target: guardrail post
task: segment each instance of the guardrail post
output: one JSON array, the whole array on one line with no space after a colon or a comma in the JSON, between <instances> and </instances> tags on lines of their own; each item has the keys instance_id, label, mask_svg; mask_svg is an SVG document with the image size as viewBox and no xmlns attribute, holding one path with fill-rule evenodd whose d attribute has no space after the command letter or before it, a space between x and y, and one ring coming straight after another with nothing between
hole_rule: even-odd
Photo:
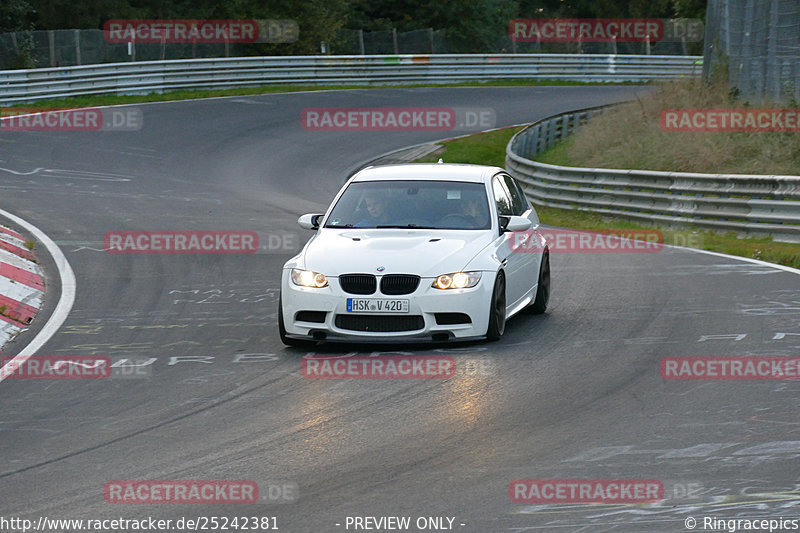
<instances>
[{"instance_id":1,"label":"guardrail post","mask_svg":"<svg viewBox=\"0 0 800 533\"><path fill-rule=\"evenodd\" d=\"M74 32L75 44L76 62L77 66L82 64L81 58L80 37L80 30L75 29Z\"/></svg>"},{"instance_id":2,"label":"guardrail post","mask_svg":"<svg viewBox=\"0 0 800 533\"><path fill-rule=\"evenodd\" d=\"M49 30L48 33L49 52L50 64L51 68L56 66L55 54L54 35L54 30Z\"/></svg>"},{"instance_id":3,"label":"guardrail post","mask_svg":"<svg viewBox=\"0 0 800 533\"><path fill-rule=\"evenodd\" d=\"M560 138L562 140L568 136L570 132L569 127L569 122L573 115L571 114L567 114L562 117L561 126Z\"/></svg>"},{"instance_id":4,"label":"guardrail post","mask_svg":"<svg viewBox=\"0 0 800 533\"><path fill-rule=\"evenodd\" d=\"M547 121L548 127L547 144L543 148L543 150L547 150L555 144L556 134L556 130L555 123L556 121L551 119Z\"/></svg>"},{"instance_id":5,"label":"guardrail post","mask_svg":"<svg viewBox=\"0 0 800 533\"><path fill-rule=\"evenodd\" d=\"M531 136L526 134L521 137L521 145L520 149L522 153L527 154L531 153L530 152L530 148Z\"/></svg>"},{"instance_id":6,"label":"guardrail post","mask_svg":"<svg viewBox=\"0 0 800 533\"><path fill-rule=\"evenodd\" d=\"M540 131L540 126L535 126L537 127L532 128L532 133L531 137L532 141L532 150L529 149L527 153L529 157L532 157L538 153L539 153Z\"/></svg>"},{"instance_id":7,"label":"guardrail post","mask_svg":"<svg viewBox=\"0 0 800 533\"><path fill-rule=\"evenodd\" d=\"M615 56L613 55L609 55L608 58L608 65L609 63L608 72L609 74L613 75L616 73L615 64ZM616 48L616 40L614 43ZM615 51L616 54L616 49Z\"/></svg>"}]
</instances>

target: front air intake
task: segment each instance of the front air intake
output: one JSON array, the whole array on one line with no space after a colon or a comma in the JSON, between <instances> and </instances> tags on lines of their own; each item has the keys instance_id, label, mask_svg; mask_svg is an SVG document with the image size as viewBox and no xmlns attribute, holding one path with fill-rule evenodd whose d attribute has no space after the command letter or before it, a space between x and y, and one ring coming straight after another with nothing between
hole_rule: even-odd
<instances>
[{"instance_id":1,"label":"front air intake","mask_svg":"<svg viewBox=\"0 0 800 533\"><path fill-rule=\"evenodd\" d=\"M335 322L336 327L345 330L364 332L400 332L421 330L425 328L424 318L419 315L404 316L392 315L336 315Z\"/></svg>"},{"instance_id":2,"label":"front air intake","mask_svg":"<svg viewBox=\"0 0 800 533\"><path fill-rule=\"evenodd\" d=\"M375 293L377 286L376 276L370 274L346 274L339 276L339 283L343 291L351 294L366 295Z\"/></svg>"},{"instance_id":3,"label":"front air intake","mask_svg":"<svg viewBox=\"0 0 800 533\"><path fill-rule=\"evenodd\" d=\"M399 274L389 274L382 277L380 285L381 292L386 295L404 295L413 293L419 285L421 277L415 275Z\"/></svg>"}]
</instances>

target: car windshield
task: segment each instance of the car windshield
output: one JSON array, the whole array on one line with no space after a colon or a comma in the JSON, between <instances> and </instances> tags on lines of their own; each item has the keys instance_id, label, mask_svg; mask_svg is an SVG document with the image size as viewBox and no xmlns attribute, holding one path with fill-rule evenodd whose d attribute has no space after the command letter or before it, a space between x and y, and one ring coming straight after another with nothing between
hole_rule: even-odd
<instances>
[{"instance_id":1,"label":"car windshield","mask_svg":"<svg viewBox=\"0 0 800 533\"><path fill-rule=\"evenodd\" d=\"M398 180L390 181L356 182L350 184L334 206L325 227L330 228L394 228L471 230L490 229L490 212L485 188L482 183L447 181L425 181Z\"/></svg>"}]
</instances>

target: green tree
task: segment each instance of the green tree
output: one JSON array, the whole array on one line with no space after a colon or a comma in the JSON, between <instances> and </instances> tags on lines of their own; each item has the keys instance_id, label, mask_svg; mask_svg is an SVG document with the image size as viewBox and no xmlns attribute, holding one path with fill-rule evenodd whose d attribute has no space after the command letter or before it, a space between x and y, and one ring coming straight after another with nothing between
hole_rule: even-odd
<instances>
[{"instance_id":1,"label":"green tree","mask_svg":"<svg viewBox=\"0 0 800 533\"><path fill-rule=\"evenodd\" d=\"M29 0L36 11L35 23L37 29L47 30L58 29L101 29L105 21L112 19L136 18L143 13L133 8L127 0Z\"/></svg>"},{"instance_id":2,"label":"green tree","mask_svg":"<svg viewBox=\"0 0 800 533\"><path fill-rule=\"evenodd\" d=\"M509 21L514 18L518 6L515 0L361 0L352 3L348 24L349 28L371 30L396 28L401 31L429 28L444 31L451 50L464 53L477 52L484 52L495 47L496 43L506 35ZM369 21L378 21L377 26Z\"/></svg>"},{"instance_id":3,"label":"green tree","mask_svg":"<svg viewBox=\"0 0 800 533\"><path fill-rule=\"evenodd\" d=\"M36 66L33 55L34 45L32 34L28 32L33 26L34 9L27 0L3 0L0 4L0 34L8 32L25 32L16 34L12 42L11 38L6 41L14 43L13 51L4 57L0 56L0 69L30 69Z\"/></svg>"},{"instance_id":4,"label":"green tree","mask_svg":"<svg viewBox=\"0 0 800 533\"><path fill-rule=\"evenodd\" d=\"M673 0L673 8L676 16L682 18L697 18L705 20L706 14L707 0Z\"/></svg>"},{"instance_id":5,"label":"green tree","mask_svg":"<svg viewBox=\"0 0 800 533\"><path fill-rule=\"evenodd\" d=\"M27 0L2 0L0 3L0 33L28 30L33 20L34 13L34 9Z\"/></svg>"},{"instance_id":6,"label":"green tree","mask_svg":"<svg viewBox=\"0 0 800 533\"><path fill-rule=\"evenodd\" d=\"M284 55L291 54L319 54L321 42L332 42L336 40L338 30L345 26L349 4L348 0L305 0L301 2L294 0L272 0L268 2L261 0L240 0L242 7L241 16L256 19L290 19L296 21L299 27L299 39L296 43L266 44L247 46L248 54Z\"/></svg>"},{"instance_id":7,"label":"green tree","mask_svg":"<svg viewBox=\"0 0 800 533\"><path fill-rule=\"evenodd\" d=\"M674 12L672 4L673 0L630 0L626 1L614 0L519 0L518 17L523 18L646 18L664 18L672 16Z\"/></svg>"}]
</instances>

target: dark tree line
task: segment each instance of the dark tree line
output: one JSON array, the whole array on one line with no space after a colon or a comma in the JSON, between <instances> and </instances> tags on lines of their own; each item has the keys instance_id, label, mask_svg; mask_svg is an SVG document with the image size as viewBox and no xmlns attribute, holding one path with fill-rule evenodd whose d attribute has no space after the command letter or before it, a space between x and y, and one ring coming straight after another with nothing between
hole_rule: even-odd
<instances>
[{"instance_id":1,"label":"dark tree line","mask_svg":"<svg viewBox=\"0 0 800 533\"><path fill-rule=\"evenodd\" d=\"M318 52L319 42L333 40L338 29L347 28L371 31L395 28L399 31L429 28L446 31L449 42L462 52L480 52L491 48L498 36L506 33L509 20L516 18L568 17L573 18L623 18L632 17L664 18L675 17L704 18L706 0L223 0L0 0L0 32L31 30L102 28L105 21L112 19L294 19L300 25L300 40L290 45L263 45L259 52L289 54Z\"/></svg>"}]
</instances>

